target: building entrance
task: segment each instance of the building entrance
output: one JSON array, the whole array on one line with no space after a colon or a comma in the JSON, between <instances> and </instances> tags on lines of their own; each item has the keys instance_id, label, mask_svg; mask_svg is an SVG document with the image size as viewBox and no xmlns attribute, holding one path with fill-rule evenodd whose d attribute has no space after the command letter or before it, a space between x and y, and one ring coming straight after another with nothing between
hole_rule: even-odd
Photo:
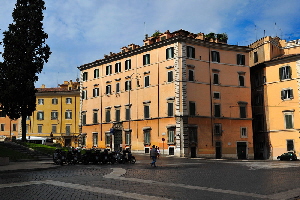
<instances>
[{"instance_id":1,"label":"building entrance","mask_svg":"<svg viewBox=\"0 0 300 200\"><path fill-rule=\"evenodd\" d=\"M122 130L115 130L114 135L114 151L116 151L120 150L120 149L122 142Z\"/></svg>"},{"instance_id":2,"label":"building entrance","mask_svg":"<svg viewBox=\"0 0 300 200\"><path fill-rule=\"evenodd\" d=\"M215 144L216 158L217 159L221 159L222 157L222 151L221 142L216 142Z\"/></svg>"},{"instance_id":3,"label":"building entrance","mask_svg":"<svg viewBox=\"0 0 300 200\"><path fill-rule=\"evenodd\" d=\"M237 155L238 159L246 159L247 157L247 151L246 153L247 147L247 143L245 142L237 142Z\"/></svg>"}]
</instances>

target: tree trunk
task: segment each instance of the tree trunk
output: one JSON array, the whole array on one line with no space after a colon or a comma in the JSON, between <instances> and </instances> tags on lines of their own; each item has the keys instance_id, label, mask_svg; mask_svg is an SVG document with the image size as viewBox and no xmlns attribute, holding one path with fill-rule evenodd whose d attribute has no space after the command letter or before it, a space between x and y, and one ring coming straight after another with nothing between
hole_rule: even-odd
<instances>
[{"instance_id":1,"label":"tree trunk","mask_svg":"<svg viewBox=\"0 0 300 200\"><path fill-rule=\"evenodd\" d=\"M22 112L21 120L22 132L22 141L25 142L26 142L26 121L27 115L26 117L26 112Z\"/></svg>"}]
</instances>

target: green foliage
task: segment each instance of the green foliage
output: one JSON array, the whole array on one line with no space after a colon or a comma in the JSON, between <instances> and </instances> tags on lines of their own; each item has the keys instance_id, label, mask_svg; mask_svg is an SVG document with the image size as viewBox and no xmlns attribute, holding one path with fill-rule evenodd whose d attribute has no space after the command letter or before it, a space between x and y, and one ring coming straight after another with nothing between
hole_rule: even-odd
<instances>
[{"instance_id":1,"label":"green foliage","mask_svg":"<svg viewBox=\"0 0 300 200\"><path fill-rule=\"evenodd\" d=\"M157 37L161 34L163 34L158 30L156 30L152 35L151 37Z\"/></svg>"},{"instance_id":2,"label":"green foliage","mask_svg":"<svg viewBox=\"0 0 300 200\"><path fill-rule=\"evenodd\" d=\"M31 143L25 142L17 142L20 144L27 147L31 148L40 152L46 153L47 154L52 155L57 147L53 146L46 145L40 144Z\"/></svg>"},{"instance_id":3,"label":"green foliage","mask_svg":"<svg viewBox=\"0 0 300 200\"><path fill-rule=\"evenodd\" d=\"M8 30L4 32L3 47L4 47L3 58L4 62L0 66L0 91L1 89L0 101L2 108L11 119L16 119L22 116L22 139L25 140L26 134L26 117L31 115L31 113L35 110L36 104L35 92L36 92L34 84L38 79L37 74L41 72L45 63L47 62L51 53L49 46L44 43L48 36L43 30L43 10L45 10L44 1L42 0L17 0L16 6L12 14L13 18L13 23L9 25Z\"/></svg>"},{"instance_id":4,"label":"green foliage","mask_svg":"<svg viewBox=\"0 0 300 200\"><path fill-rule=\"evenodd\" d=\"M215 37L215 33L211 32L210 33L205 35L206 38L211 39L212 38L213 39L217 38Z\"/></svg>"},{"instance_id":5,"label":"green foliage","mask_svg":"<svg viewBox=\"0 0 300 200\"><path fill-rule=\"evenodd\" d=\"M228 39L228 35L225 33L221 33L223 34L217 34L217 38L222 41L227 41Z\"/></svg>"},{"instance_id":6,"label":"green foliage","mask_svg":"<svg viewBox=\"0 0 300 200\"><path fill-rule=\"evenodd\" d=\"M215 39L213 40L217 39L223 41L227 41L228 39L228 35L226 33L216 34L212 32L210 33L205 35L205 39L206 37L209 41L209 39Z\"/></svg>"}]
</instances>

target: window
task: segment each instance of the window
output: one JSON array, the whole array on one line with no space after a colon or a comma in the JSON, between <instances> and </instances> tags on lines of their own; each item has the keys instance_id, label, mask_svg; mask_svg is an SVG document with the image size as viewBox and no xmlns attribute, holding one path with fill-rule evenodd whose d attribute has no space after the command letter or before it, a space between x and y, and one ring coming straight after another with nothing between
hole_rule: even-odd
<instances>
[{"instance_id":1,"label":"window","mask_svg":"<svg viewBox=\"0 0 300 200\"><path fill-rule=\"evenodd\" d=\"M168 141L166 141L170 144L174 144L175 142L175 128L169 128L167 134L168 132Z\"/></svg>"},{"instance_id":2,"label":"window","mask_svg":"<svg viewBox=\"0 0 300 200\"><path fill-rule=\"evenodd\" d=\"M198 142L197 139L197 128L188 128L189 140L190 143L197 143Z\"/></svg>"},{"instance_id":3,"label":"window","mask_svg":"<svg viewBox=\"0 0 300 200\"><path fill-rule=\"evenodd\" d=\"M247 116L246 111L246 104L239 104L240 114L240 118L246 118L247 117L246 114Z\"/></svg>"},{"instance_id":4,"label":"window","mask_svg":"<svg viewBox=\"0 0 300 200\"><path fill-rule=\"evenodd\" d=\"M241 54L237 54L237 65L245 65L245 55Z\"/></svg>"},{"instance_id":5,"label":"window","mask_svg":"<svg viewBox=\"0 0 300 200\"><path fill-rule=\"evenodd\" d=\"M291 79L291 67L289 66L283 66L285 67L280 67L279 70L279 76L280 80Z\"/></svg>"},{"instance_id":6,"label":"window","mask_svg":"<svg viewBox=\"0 0 300 200\"><path fill-rule=\"evenodd\" d=\"M189 115L194 116L196 115L196 109L195 104L197 103L190 101L189 104Z\"/></svg>"},{"instance_id":7,"label":"window","mask_svg":"<svg viewBox=\"0 0 300 200\"><path fill-rule=\"evenodd\" d=\"M98 145L98 133L93 133L93 146L97 147Z\"/></svg>"},{"instance_id":8,"label":"window","mask_svg":"<svg viewBox=\"0 0 300 200\"><path fill-rule=\"evenodd\" d=\"M93 124L97 124L98 122L98 112L99 111L95 110L93 112Z\"/></svg>"},{"instance_id":9,"label":"window","mask_svg":"<svg viewBox=\"0 0 300 200\"><path fill-rule=\"evenodd\" d=\"M94 78L99 78L99 69L95 69L94 72Z\"/></svg>"},{"instance_id":10,"label":"window","mask_svg":"<svg viewBox=\"0 0 300 200\"><path fill-rule=\"evenodd\" d=\"M151 142L150 138L151 140L150 136L151 138L150 132L151 130L150 129L146 129L145 131L144 129L144 144L150 144L150 140Z\"/></svg>"},{"instance_id":11,"label":"window","mask_svg":"<svg viewBox=\"0 0 300 200\"><path fill-rule=\"evenodd\" d=\"M87 99L87 92L88 91L84 90L82 92L82 99L85 100Z\"/></svg>"},{"instance_id":12,"label":"window","mask_svg":"<svg viewBox=\"0 0 300 200\"><path fill-rule=\"evenodd\" d=\"M58 118L58 112L56 111L51 111L51 120L57 120Z\"/></svg>"},{"instance_id":13,"label":"window","mask_svg":"<svg viewBox=\"0 0 300 200\"><path fill-rule=\"evenodd\" d=\"M116 108L115 113L115 121L118 122L120 121L120 108Z\"/></svg>"},{"instance_id":14,"label":"window","mask_svg":"<svg viewBox=\"0 0 300 200\"><path fill-rule=\"evenodd\" d=\"M131 69L131 60L129 59L130 60L126 60L125 63L125 70L127 70Z\"/></svg>"},{"instance_id":15,"label":"window","mask_svg":"<svg viewBox=\"0 0 300 200\"><path fill-rule=\"evenodd\" d=\"M125 109L125 118L126 120L130 120L130 106L126 106Z\"/></svg>"},{"instance_id":16,"label":"window","mask_svg":"<svg viewBox=\"0 0 300 200\"><path fill-rule=\"evenodd\" d=\"M146 119L150 118L150 105L144 105L144 119Z\"/></svg>"},{"instance_id":17,"label":"window","mask_svg":"<svg viewBox=\"0 0 300 200\"><path fill-rule=\"evenodd\" d=\"M131 145L131 132L129 131L125 131L125 144L127 145Z\"/></svg>"},{"instance_id":18,"label":"window","mask_svg":"<svg viewBox=\"0 0 300 200\"><path fill-rule=\"evenodd\" d=\"M245 80L244 82L245 76L241 74L240 73L238 77L239 79L239 86L245 86Z\"/></svg>"},{"instance_id":19,"label":"window","mask_svg":"<svg viewBox=\"0 0 300 200\"><path fill-rule=\"evenodd\" d=\"M145 76L144 79L144 87L149 87L150 85L150 76Z\"/></svg>"},{"instance_id":20,"label":"window","mask_svg":"<svg viewBox=\"0 0 300 200\"><path fill-rule=\"evenodd\" d=\"M65 129L67 137L68 136L69 136L71 132L71 125L66 125Z\"/></svg>"},{"instance_id":21,"label":"window","mask_svg":"<svg viewBox=\"0 0 300 200\"><path fill-rule=\"evenodd\" d=\"M213 98L216 99L220 99L220 92L213 92Z\"/></svg>"},{"instance_id":22,"label":"window","mask_svg":"<svg viewBox=\"0 0 300 200\"><path fill-rule=\"evenodd\" d=\"M83 81L87 81L88 79L88 72L83 72Z\"/></svg>"},{"instance_id":23,"label":"window","mask_svg":"<svg viewBox=\"0 0 300 200\"><path fill-rule=\"evenodd\" d=\"M147 54L143 55L143 65L151 64L150 63L150 54Z\"/></svg>"},{"instance_id":24,"label":"window","mask_svg":"<svg viewBox=\"0 0 300 200\"><path fill-rule=\"evenodd\" d=\"M214 117L221 117L221 115L220 104L214 104Z\"/></svg>"},{"instance_id":25,"label":"window","mask_svg":"<svg viewBox=\"0 0 300 200\"><path fill-rule=\"evenodd\" d=\"M172 117L174 114L174 105L173 104L175 103L171 102L168 102L168 109L167 113L169 117Z\"/></svg>"},{"instance_id":26,"label":"window","mask_svg":"<svg viewBox=\"0 0 300 200\"><path fill-rule=\"evenodd\" d=\"M52 124L52 130L51 128L52 132L51 130L52 133L57 133L57 125L56 124Z\"/></svg>"},{"instance_id":27,"label":"window","mask_svg":"<svg viewBox=\"0 0 300 200\"><path fill-rule=\"evenodd\" d=\"M38 99L38 105L44 105L44 99Z\"/></svg>"},{"instance_id":28,"label":"window","mask_svg":"<svg viewBox=\"0 0 300 200\"><path fill-rule=\"evenodd\" d=\"M117 73L121 72L121 63L119 62L115 64L115 73Z\"/></svg>"},{"instance_id":29,"label":"window","mask_svg":"<svg viewBox=\"0 0 300 200\"><path fill-rule=\"evenodd\" d=\"M125 91L131 90L131 80L127 80L129 81L125 81Z\"/></svg>"},{"instance_id":30,"label":"window","mask_svg":"<svg viewBox=\"0 0 300 200\"><path fill-rule=\"evenodd\" d=\"M167 82L172 82L173 80L173 71L168 71L168 77Z\"/></svg>"},{"instance_id":31,"label":"window","mask_svg":"<svg viewBox=\"0 0 300 200\"><path fill-rule=\"evenodd\" d=\"M256 52L254 52L254 63L257 63L258 61L258 53Z\"/></svg>"},{"instance_id":32,"label":"window","mask_svg":"<svg viewBox=\"0 0 300 200\"><path fill-rule=\"evenodd\" d=\"M66 98L66 104L72 104L72 98Z\"/></svg>"},{"instance_id":33,"label":"window","mask_svg":"<svg viewBox=\"0 0 300 200\"><path fill-rule=\"evenodd\" d=\"M58 99L57 98L53 98L52 100L52 104L55 105L59 104L58 103Z\"/></svg>"},{"instance_id":34,"label":"window","mask_svg":"<svg viewBox=\"0 0 300 200\"><path fill-rule=\"evenodd\" d=\"M287 140L287 151L294 151L294 140Z\"/></svg>"},{"instance_id":35,"label":"window","mask_svg":"<svg viewBox=\"0 0 300 200\"><path fill-rule=\"evenodd\" d=\"M119 93L120 91L120 83L118 83L120 82L116 83L116 93Z\"/></svg>"},{"instance_id":36,"label":"window","mask_svg":"<svg viewBox=\"0 0 300 200\"><path fill-rule=\"evenodd\" d=\"M82 112L82 125L86 125L86 112Z\"/></svg>"},{"instance_id":37,"label":"window","mask_svg":"<svg viewBox=\"0 0 300 200\"><path fill-rule=\"evenodd\" d=\"M213 73L213 84L218 85L219 85L219 73Z\"/></svg>"},{"instance_id":38,"label":"window","mask_svg":"<svg viewBox=\"0 0 300 200\"><path fill-rule=\"evenodd\" d=\"M222 124L218 123L215 123L214 126L214 135L221 136L222 134Z\"/></svg>"},{"instance_id":39,"label":"window","mask_svg":"<svg viewBox=\"0 0 300 200\"><path fill-rule=\"evenodd\" d=\"M105 112L105 122L110 122L111 121L111 117L110 113L111 109L109 108L110 109L106 109Z\"/></svg>"},{"instance_id":40,"label":"window","mask_svg":"<svg viewBox=\"0 0 300 200\"><path fill-rule=\"evenodd\" d=\"M211 58L212 62L215 62L220 63L220 53L216 51L211 51Z\"/></svg>"},{"instance_id":41,"label":"window","mask_svg":"<svg viewBox=\"0 0 300 200\"><path fill-rule=\"evenodd\" d=\"M37 120L44 120L44 112L42 111L38 111L37 114Z\"/></svg>"},{"instance_id":42,"label":"window","mask_svg":"<svg viewBox=\"0 0 300 200\"><path fill-rule=\"evenodd\" d=\"M285 129L291 129L295 128L292 126L294 125L293 122L293 112L286 112L284 113L285 125Z\"/></svg>"},{"instance_id":43,"label":"window","mask_svg":"<svg viewBox=\"0 0 300 200\"><path fill-rule=\"evenodd\" d=\"M72 111L71 110L67 110L65 113L65 119L72 119Z\"/></svg>"},{"instance_id":44,"label":"window","mask_svg":"<svg viewBox=\"0 0 300 200\"><path fill-rule=\"evenodd\" d=\"M189 70L188 77L189 82L190 81L194 81L194 70Z\"/></svg>"},{"instance_id":45,"label":"window","mask_svg":"<svg viewBox=\"0 0 300 200\"><path fill-rule=\"evenodd\" d=\"M5 131L5 124L1 124L1 130L0 131Z\"/></svg>"},{"instance_id":46,"label":"window","mask_svg":"<svg viewBox=\"0 0 300 200\"><path fill-rule=\"evenodd\" d=\"M173 58L174 58L174 47L169 47L171 48L167 48L166 51L166 59Z\"/></svg>"},{"instance_id":47,"label":"window","mask_svg":"<svg viewBox=\"0 0 300 200\"><path fill-rule=\"evenodd\" d=\"M247 128L245 127L241 127L240 132L241 130L241 138L247 138L248 137L247 132Z\"/></svg>"},{"instance_id":48,"label":"window","mask_svg":"<svg viewBox=\"0 0 300 200\"><path fill-rule=\"evenodd\" d=\"M93 91L93 97L98 97L99 95L99 88L94 88Z\"/></svg>"},{"instance_id":49,"label":"window","mask_svg":"<svg viewBox=\"0 0 300 200\"><path fill-rule=\"evenodd\" d=\"M105 142L107 146L110 145L111 141L111 135L110 134L106 134L105 137Z\"/></svg>"},{"instance_id":50,"label":"window","mask_svg":"<svg viewBox=\"0 0 300 200\"><path fill-rule=\"evenodd\" d=\"M283 89L281 92L281 99L284 100L288 100L293 99L293 89Z\"/></svg>"},{"instance_id":51,"label":"window","mask_svg":"<svg viewBox=\"0 0 300 200\"><path fill-rule=\"evenodd\" d=\"M112 73L112 65L108 65L107 67L106 65L106 75L111 75Z\"/></svg>"},{"instance_id":52,"label":"window","mask_svg":"<svg viewBox=\"0 0 300 200\"><path fill-rule=\"evenodd\" d=\"M42 127L44 126L39 124L38 127L38 133L42 133Z\"/></svg>"},{"instance_id":53,"label":"window","mask_svg":"<svg viewBox=\"0 0 300 200\"><path fill-rule=\"evenodd\" d=\"M17 124L13 124L12 129L12 131L17 131Z\"/></svg>"},{"instance_id":54,"label":"window","mask_svg":"<svg viewBox=\"0 0 300 200\"><path fill-rule=\"evenodd\" d=\"M107 95L111 94L111 85L106 85L106 93Z\"/></svg>"},{"instance_id":55,"label":"window","mask_svg":"<svg viewBox=\"0 0 300 200\"><path fill-rule=\"evenodd\" d=\"M190 46L187 46L187 57L190 58L195 58L195 48Z\"/></svg>"}]
</instances>

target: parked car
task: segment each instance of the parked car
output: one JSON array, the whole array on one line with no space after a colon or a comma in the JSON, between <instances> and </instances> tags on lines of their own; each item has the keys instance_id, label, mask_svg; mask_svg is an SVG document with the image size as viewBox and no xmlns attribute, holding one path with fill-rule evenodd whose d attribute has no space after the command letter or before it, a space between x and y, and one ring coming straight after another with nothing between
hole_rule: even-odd
<instances>
[{"instance_id":1,"label":"parked car","mask_svg":"<svg viewBox=\"0 0 300 200\"><path fill-rule=\"evenodd\" d=\"M283 153L282 155L277 157L277 159L284 160L289 160L287 161L293 160L293 161L297 160L297 157L295 153L293 152L286 152L288 153Z\"/></svg>"}]
</instances>

